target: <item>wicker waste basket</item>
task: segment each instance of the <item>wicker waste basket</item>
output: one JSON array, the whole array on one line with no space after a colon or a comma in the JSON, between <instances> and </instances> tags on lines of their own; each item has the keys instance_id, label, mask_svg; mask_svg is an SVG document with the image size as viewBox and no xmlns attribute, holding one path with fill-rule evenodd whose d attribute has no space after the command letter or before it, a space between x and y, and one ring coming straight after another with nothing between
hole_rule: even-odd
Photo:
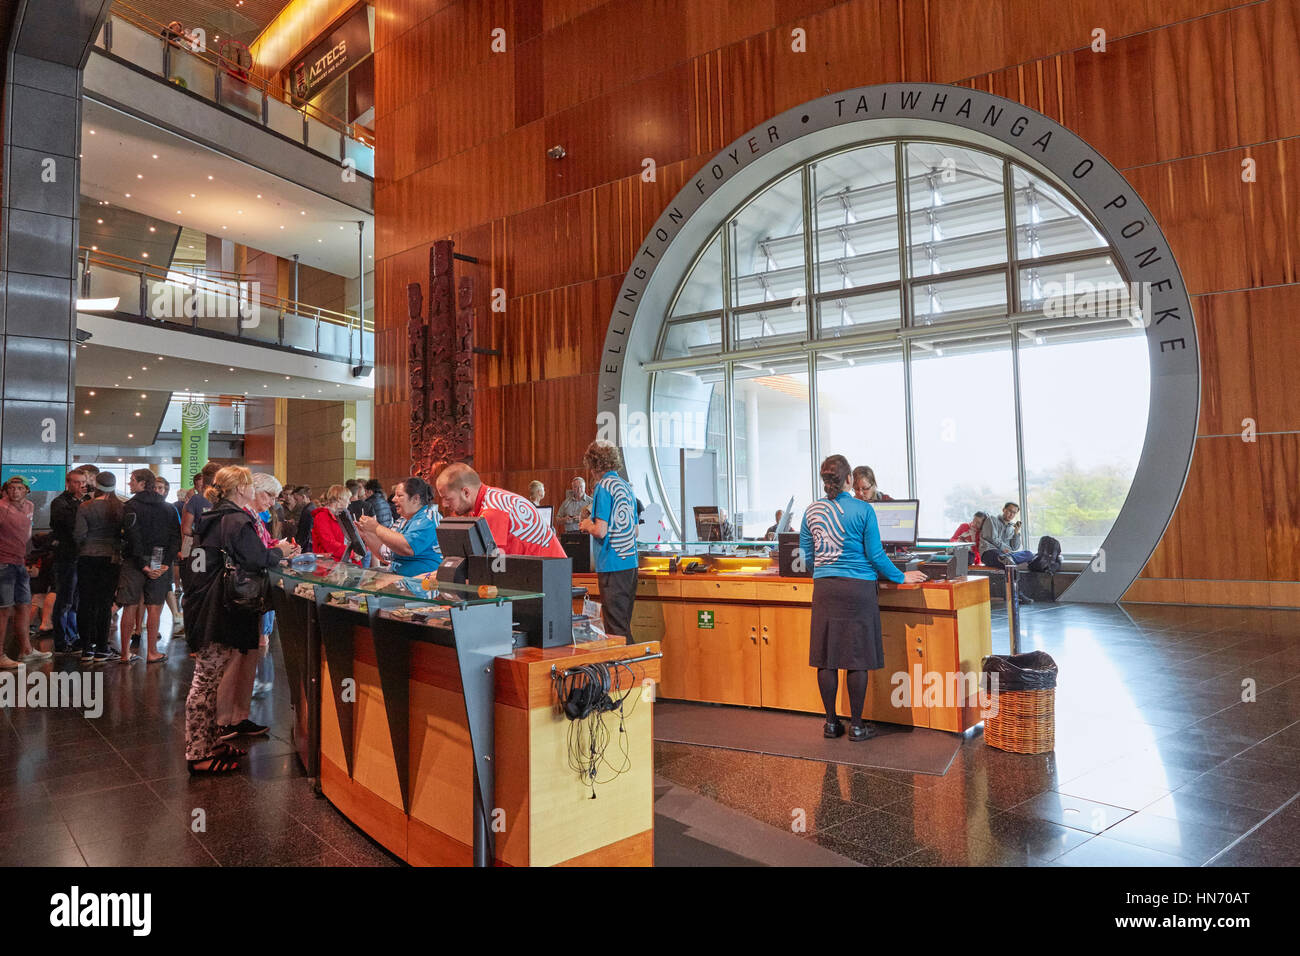
<instances>
[{"instance_id":1,"label":"wicker waste basket","mask_svg":"<svg viewBox=\"0 0 1300 956\"><path fill-rule=\"evenodd\" d=\"M1058 672L1057 665L1048 653L1038 651L1017 655L993 655L984 659L983 668L991 700L984 721L984 739L989 746L1012 753L1033 754L1049 752L1054 749L1054 698Z\"/></svg>"}]
</instances>

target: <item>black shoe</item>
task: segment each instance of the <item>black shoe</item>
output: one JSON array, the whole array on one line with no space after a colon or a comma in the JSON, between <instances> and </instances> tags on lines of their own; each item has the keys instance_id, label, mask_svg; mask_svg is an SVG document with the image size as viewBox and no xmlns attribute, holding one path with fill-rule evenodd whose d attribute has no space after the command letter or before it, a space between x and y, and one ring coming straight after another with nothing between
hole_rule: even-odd
<instances>
[{"instance_id":1,"label":"black shoe","mask_svg":"<svg viewBox=\"0 0 1300 956\"><path fill-rule=\"evenodd\" d=\"M245 719L231 729L235 731L235 733L250 736L257 736L267 734L270 727L257 724L249 719Z\"/></svg>"},{"instance_id":2,"label":"black shoe","mask_svg":"<svg viewBox=\"0 0 1300 956\"><path fill-rule=\"evenodd\" d=\"M1022 595L1018 597L1018 604L1030 605L1034 603L1034 600L1026 596Z\"/></svg>"},{"instance_id":3,"label":"black shoe","mask_svg":"<svg viewBox=\"0 0 1300 956\"><path fill-rule=\"evenodd\" d=\"M877 730L869 724L863 724L852 726L849 731L849 738L851 742L860 742L872 739L878 735Z\"/></svg>"},{"instance_id":4,"label":"black shoe","mask_svg":"<svg viewBox=\"0 0 1300 956\"><path fill-rule=\"evenodd\" d=\"M842 721L837 720L833 723L828 721L824 725L824 737L828 739L832 739L840 737L844 735L846 731Z\"/></svg>"},{"instance_id":5,"label":"black shoe","mask_svg":"<svg viewBox=\"0 0 1300 956\"><path fill-rule=\"evenodd\" d=\"M231 739L239 735L239 731L235 725L219 725L217 729L217 739L223 741Z\"/></svg>"},{"instance_id":6,"label":"black shoe","mask_svg":"<svg viewBox=\"0 0 1300 956\"><path fill-rule=\"evenodd\" d=\"M141 634L137 633L131 636L129 644L131 650L139 649L141 642Z\"/></svg>"}]
</instances>

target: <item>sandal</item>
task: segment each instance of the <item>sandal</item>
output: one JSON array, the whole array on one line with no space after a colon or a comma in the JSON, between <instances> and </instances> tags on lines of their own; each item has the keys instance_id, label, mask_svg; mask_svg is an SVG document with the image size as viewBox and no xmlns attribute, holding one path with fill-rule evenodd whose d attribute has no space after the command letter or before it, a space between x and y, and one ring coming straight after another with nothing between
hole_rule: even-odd
<instances>
[{"instance_id":1,"label":"sandal","mask_svg":"<svg viewBox=\"0 0 1300 956\"><path fill-rule=\"evenodd\" d=\"M247 755L248 751L247 749L236 747L227 743L222 743L213 748L212 755L236 758Z\"/></svg>"},{"instance_id":2,"label":"sandal","mask_svg":"<svg viewBox=\"0 0 1300 956\"><path fill-rule=\"evenodd\" d=\"M187 760L187 767L190 775L201 775L225 773L239 769L239 760L229 755L224 755L214 751L209 757L196 760ZM203 763L207 763L208 767L198 767Z\"/></svg>"},{"instance_id":3,"label":"sandal","mask_svg":"<svg viewBox=\"0 0 1300 956\"><path fill-rule=\"evenodd\" d=\"M155 658L149 658L147 662L150 664L159 663L167 660L168 655L164 653L159 656Z\"/></svg>"}]
</instances>

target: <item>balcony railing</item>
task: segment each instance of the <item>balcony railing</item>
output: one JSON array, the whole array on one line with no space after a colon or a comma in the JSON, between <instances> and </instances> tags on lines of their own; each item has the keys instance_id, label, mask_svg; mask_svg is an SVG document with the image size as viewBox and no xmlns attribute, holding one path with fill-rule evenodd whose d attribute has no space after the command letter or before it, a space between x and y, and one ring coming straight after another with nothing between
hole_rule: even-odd
<instances>
[{"instance_id":1,"label":"balcony railing","mask_svg":"<svg viewBox=\"0 0 1300 956\"><path fill-rule=\"evenodd\" d=\"M363 328L357 316L280 297L261 288L261 283L249 275L232 273L199 274L81 247L79 261L79 296L83 299L117 299L116 307L96 311L155 322L161 327L200 332L247 343L282 347L353 365L374 364L374 318L366 317Z\"/></svg>"},{"instance_id":2,"label":"balcony railing","mask_svg":"<svg viewBox=\"0 0 1300 956\"><path fill-rule=\"evenodd\" d=\"M105 52L290 139L334 161L352 163L358 172L374 177L374 139L357 126L306 103L292 105L285 92L254 73L252 69L205 48L196 39L173 30L118 1L95 43Z\"/></svg>"}]
</instances>

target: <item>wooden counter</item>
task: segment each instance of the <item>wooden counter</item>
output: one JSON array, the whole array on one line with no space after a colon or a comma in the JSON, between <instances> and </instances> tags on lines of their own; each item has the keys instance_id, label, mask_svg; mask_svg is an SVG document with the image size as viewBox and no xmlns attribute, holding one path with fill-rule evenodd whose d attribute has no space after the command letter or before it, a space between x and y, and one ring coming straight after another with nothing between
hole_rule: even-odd
<instances>
[{"instance_id":1,"label":"wooden counter","mask_svg":"<svg viewBox=\"0 0 1300 956\"><path fill-rule=\"evenodd\" d=\"M476 770L456 648L416 623L377 620L363 612L318 604L282 593L275 598L287 626L281 631L290 667L296 723L313 723L319 745L309 746L310 735L294 736L308 773L317 765L321 791L348 819L398 857L414 865L471 865ZM604 718L612 736L607 756L612 764L621 760L620 723L625 734L629 768L619 776L602 769L594 791L568 764L569 721L558 706L550 669L659 653L658 642L627 647L622 640L545 649L526 647L490 659L496 698L492 708L494 800L488 815L496 865L653 865L653 684L660 679L659 659L627 665L620 673L621 687L632 688L621 723L617 712ZM313 666L319 675L318 693L309 693L307 679ZM318 708L315 721L303 720L303 711Z\"/></svg>"},{"instance_id":2,"label":"wooden counter","mask_svg":"<svg viewBox=\"0 0 1300 956\"><path fill-rule=\"evenodd\" d=\"M813 579L782 577L763 573L723 572L688 575L641 571L631 625L636 640L663 643L661 698L822 713L815 670L808 665ZM976 685L983 658L991 653L989 586L985 577L975 577L905 586L884 582L878 587L886 666L871 675L866 712L867 719L951 731L964 731L980 722ZM574 584L585 586L598 598L596 575L574 575ZM847 691L841 676L839 713L849 715Z\"/></svg>"}]
</instances>

